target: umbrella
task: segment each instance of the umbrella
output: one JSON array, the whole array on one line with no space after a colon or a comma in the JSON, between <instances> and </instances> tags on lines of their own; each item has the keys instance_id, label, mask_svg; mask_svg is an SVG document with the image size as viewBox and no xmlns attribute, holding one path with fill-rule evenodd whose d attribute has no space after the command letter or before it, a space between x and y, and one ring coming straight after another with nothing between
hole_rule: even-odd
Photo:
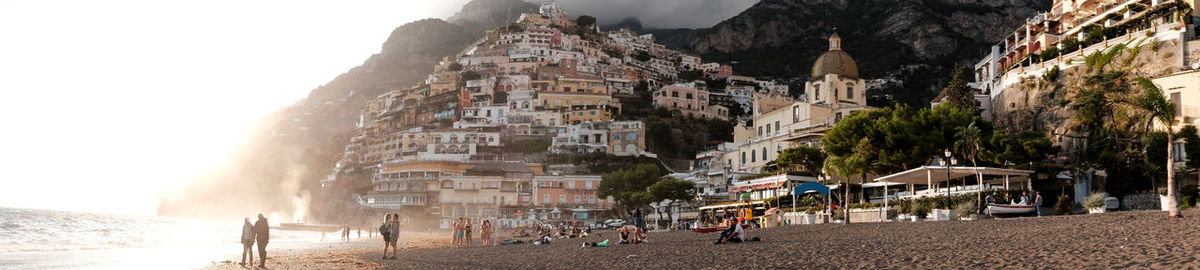
<instances>
[{"instance_id":1,"label":"umbrella","mask_svg":"<svg viewBox=\"0 0 1200 270\"><path fill-rule=\"evenodd\" d=\"M744 193L740 195L740 198L744 199L748 199L750 198L750 194L748 193Z\"/></svg>"},{"instance_id":2,"label":"umbrella","mask_svg":"<svg viewBox=\"0 0 1200 270\"><path fill-rule=\"evenodd\" d=\"M523 215L525 214L519 211L517 211L513 214L519 216Z\"/></svg>"},{"instance_id":3,"label":"umbrella","mask_svg":"<svg viewBox=\"0 0 1200 270\"><path fill-rule=\"evenodd\" d=\"M549 213L553 214L560 213L562 212L560 210L556 208L549 212Z\"/></svg>"}]
</instances>

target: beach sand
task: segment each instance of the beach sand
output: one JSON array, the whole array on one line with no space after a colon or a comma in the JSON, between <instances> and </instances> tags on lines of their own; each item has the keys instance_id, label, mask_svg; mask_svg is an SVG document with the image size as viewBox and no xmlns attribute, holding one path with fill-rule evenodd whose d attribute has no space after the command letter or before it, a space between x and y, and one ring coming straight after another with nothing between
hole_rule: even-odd
<instances>
[{"instance_id":1,"label":"beach sand","mask_svg":"<svg viewBox=\"0 0 1200 270\"><path fill-rule=\"evenodd\" d=\"M297 251L282 258L269 260L268 269L567 269L594 268L602 269L833 268L1167 268L1174 269L1200 266L1196 254L1200 253L1195 234L1200 231L1200 210L1188 210L1183 219L1167 219L1162 211L1128 211L1086 215L992 219L974 221L906 222L806 225L776 228L746 230L749 237L760 237L763 241L737 244L713 245L717 233L701 234L689 231L653 232L649 234L649 243L637 245L615 245L617 235L610 231L598 232L587 238L557 239L547 246L522 245L458 248L444 248L449 236L429 235L424 242L415 241L394 260L381 260L380 248ZM580 248L581 243L600 241L610 239L610 247Z\"/></svg>"}]
</instances>

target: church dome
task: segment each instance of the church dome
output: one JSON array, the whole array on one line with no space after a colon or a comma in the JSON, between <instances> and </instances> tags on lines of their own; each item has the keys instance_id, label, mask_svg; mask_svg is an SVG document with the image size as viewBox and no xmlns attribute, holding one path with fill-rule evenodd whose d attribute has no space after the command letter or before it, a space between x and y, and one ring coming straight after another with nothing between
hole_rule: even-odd
<instances>
[{"instance_id":1,"label":"church dome","mask_svg":"<svg viewBox=\"0 0 1200 270\"><path fill-rule=\"evenodd\" d=\"M809 80L821 79L827 74L836 74L842 77L855 79L859 78L858 68L855 62L849 54L839 48L841 41L839 36L835 33L829 39L830 45L830 49L821 55L814 63L812 69L812 75Z\"/></svg>"}]
</instances>

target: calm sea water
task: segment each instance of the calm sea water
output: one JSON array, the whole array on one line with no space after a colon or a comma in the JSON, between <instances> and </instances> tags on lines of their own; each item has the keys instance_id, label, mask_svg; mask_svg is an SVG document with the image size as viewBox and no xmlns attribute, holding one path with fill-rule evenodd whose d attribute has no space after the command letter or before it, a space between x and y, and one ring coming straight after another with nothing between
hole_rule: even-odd
<instances>
[{"instance_id":1,"label":"calm sea water","mask_svg":"<svg viewBox=\"0 0 1200 270\"><path fill-rule=\"evenodd\" d=\"M232 260L238 262L241 250L240 239L242 219L214 220L110 214L101 214L44 210L0 208L0 269L186 269L205 266L214 261ZM319 242L321 235L317 232L307 232L271 230L271 246L281 246Z\"/></svg>"}]
</instances>

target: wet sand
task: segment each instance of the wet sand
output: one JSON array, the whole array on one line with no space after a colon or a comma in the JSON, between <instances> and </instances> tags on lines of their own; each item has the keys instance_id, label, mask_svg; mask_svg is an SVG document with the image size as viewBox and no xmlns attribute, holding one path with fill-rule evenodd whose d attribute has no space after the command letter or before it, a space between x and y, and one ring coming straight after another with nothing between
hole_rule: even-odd
<instances>
[{"instance_id":1,"label":"wet sand","mask_svg":"<svg viewBox=\"0 0 1200 270\"><path fill-rule=\"evenodd\" d=\"M372 269L376 268L397 269L643 269L884 268L1135 268L1176 269L1200 266L1195 234L1200 231L1200 210L1188 210L1183 219L1167 219L1165 213L1157 211L1129 211L1087 215L994 219L974 221L906 222L808 225L747 230L748 237L760 237L763 241L738 244L713 245L717 233L701 234L689 231L653 232L649 234L650 243L638 245L615 245L616 234L610 231L598 232L587 238L557 239L548 246L520 245L459 248L423 248L412 244L412 249L402 251L398 260L382 260L378 248L296 253L267 266L272 269ZM602 241L610 238L610 247L580 248L582 242Z\"/></svg>"}]
</instances>

